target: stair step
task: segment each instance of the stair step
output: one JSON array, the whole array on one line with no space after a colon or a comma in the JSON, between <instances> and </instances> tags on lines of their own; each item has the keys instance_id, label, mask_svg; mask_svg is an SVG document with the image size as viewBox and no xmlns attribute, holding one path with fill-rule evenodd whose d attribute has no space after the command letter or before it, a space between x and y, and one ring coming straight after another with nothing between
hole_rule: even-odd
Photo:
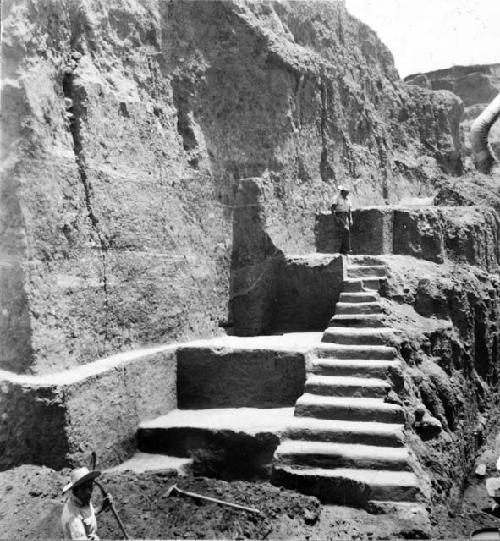
<instances>
[{"instance_id":1,"label":"stair step","mask_svg":"<svg viewBox=\"0 0 500 541\"><path fill-rule=\"evenodd\" d=\"M305 387L304 391L307 393L332 396L369 397L385 397L392 386L388 382L377 378L368 378L344 376L310 375L305 382Z\"/></svg>"},{"instance_id":2,"label":"stair step","mask_svg":"<svg viewBox=\"0 0 500 541\"><path fill-rule=\"evenodd\" d=\"M342 292L340 295L339 302L344 303L356 303L375 302L379 301L380 297L376 292L369 292L361 291L359 292Z\"/></svg>"},{"instance_id":3,"label":"stair step","mask_svg":"<svg viewBox=\"0 0 500 541\"><path fill-rule=\"evenodd\" d=\"M366 277L364 278L348 278L343 281L343 291L351 293L352 292L369 292L372 290L378 291L382 285L387 279L382 277L378 278L379 277L372 278Z\"/></svg>"},{"instance_id":4,"label":"stair step","mask_svg":"<svg viewBox=\"0 0 500 541\"><path fill-rule=\"evenodd\" d=\"M404 423L404 412L400 405L385 402L380 398L367 398L337 397L318 395L308 393L304 393L297 401L295 407L295 416L300 417L312 417L322 419L341 420L364 421L395 423Z\"/></svg>"},{"instance_id":5,"label":"stair step","mask_svg":"<svg viewBox=\"0 0 500 541\"><path fill-rule=\"evenodd\" d=\"M337 314L332 317L329 323L329 326L334 327L336 326L341 327L384 327L384 323L383 321L384 315L380 313L378 314L368 313L370 314Z\"/></svg>"},{"instance_id":6,"label":"stair step","mask_svg":"<svg viewBox=\"0 0 500 541\"><path fill-rule=\"evenodd\" d=\"M174 470L180 475L186 475L189 471L191 465L193 461L191 458L181 458L174 456L170 456L163 454L145 453L137 452L129 459L118 465L105 470L106 473L112 473L127 471L132 471L136 473L143 473L149 471Z\"/></svg>"},{"instance_id":7,"label":"stair step","mask_svg":"<svg viewBox=\"0 0 500 541\"><path fill-rule=\"evenodd\" d=\"M331 342L339 344L352 345L383 345L395 340L396 336L400 331L391 327L375 328L359 328L337 327L329 327L323 332L322 342Z\"/></svg>"},{"instance_id":8,"label":"stair step","mask_svg":"<svg viewBox=\"0 0 500 541\"><path fill-rule=\"evenodd\" d=\"M296 417L285 432L285 438L293 440L328 441L342 443L353 443L390 447L402 447L404 443L403 425L394 423L364 422L339 420L317 419L305 417Z\"/></svg>"},{"instance_id":9,"label":"stair step","mask_svg":"<svg viewBox=\"0 0 500 541\"><path fill-rule=\"evenodd\" d=\"M311 468L303 469L290 466L274 465L272 479L273 484L301 491L303 493L318 496L322 501L344 505L365 506L371 500L380 501L415 502L422 500L422 494L416 475L412 472L384 470L372 470L343 468L333 469Z\"/></svg>"},{"instance_id":10,"label":"stair step","mask_svg":"<svg viewBox=\"0 0 500 541\"><path fill-rule=\"evenodd\" d=\"M335 309L335 315L344 315L351 314L349 315L366 314L379 314L383 312L381 304L378 302L337 302Z\"/></svg>"},{"instance_id":11,"label":"stair step","mask_svg":"<svg viewBox=\"0 0 500 541\"><path fill-rule=\"evenodd\" d=\"M400 366L400 360L384 360L348 359L350 360L336 359L326 359L316 358L311 360L309 371L313 373L320 374L327 376L349 376L384 378L391 368L396 368Z\"/></svg>"},{"instance_id":12,"label":"stair step","mask_svg":"<svg viewBox=\"0 0 500 541\"><path fill-rule=\"evenodd\" d=\"M272 455L281 435L293 420L294 411L292 407L267 409L253 408L228 408L189 410L177 409L157 418L140 423L136 436L139 450L150 453L161 453L179 457L189 457L199 450L213 446L223 449L231 449L238 445L246 448L250 445L260 453L263 460L270 462Z\"/></svg>"},{"instance_id":13,"label":"stair step","mask_svg":"<svg viewBox=\"0 0 500 541\"><path fill-rule=\"evenodd\" d=\"M349 265L368 266L384 266L387 264L383 260L372 256L364 255L352 255L349 259Z\"/></svg>"},{"instance_id":14,"label":"stair step","mask_svg":"<svg viewBox=\"0 0 500 541\"><path fill-rule=\"evenodd\" d=\"M313 351L317 358L344 359L390 360L397 358L397 350L393 347L381 345L358 345L352 344L348 345L344 344L338 344L323 342L321 346L317 347Z\"/></svg>"},{"instance_id":15,"label":"stair step","mask_svg":"<svg viewBox=\"0 0 500 541\"><path fill-rule=\"evenodd\" d=\"M319 441L285 440L277 448L274 455L274 464L293 465L299 465L308 467L341 468L379 469L401 471L411 471L408 449L404 447L384 447L368 445Z\"/></svg>"},{"instance_id":16,"label":"stair step","mask_svg":"<svg viewBox=\"0 0 500 541\"><path fill-rule=\"evenodd\" d=\"M347 276L351 278L364 277L371 277L369 278L378 277L387 277L387 270L385 265L349 265L347 268Z\"/></svg>"}]
</instances>

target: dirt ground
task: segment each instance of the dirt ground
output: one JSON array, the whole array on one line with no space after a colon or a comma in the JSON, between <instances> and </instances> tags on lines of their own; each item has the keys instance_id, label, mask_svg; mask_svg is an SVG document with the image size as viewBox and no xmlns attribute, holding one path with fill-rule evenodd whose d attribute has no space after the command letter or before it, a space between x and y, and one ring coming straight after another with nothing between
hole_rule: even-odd
<instances>
[{"instance_id":1,"label":"dirt ground","mask_svg":"<svg viewBox=\"0 0 500 541\"><path fill-rule=\"evenodd\" d=\"M500 520L480 510L490 504L484 488L484 481L476 481L466 490L464 502L453 510L442 507L432 510L432 529L421 507L415 506L393 513L369 513L363 510L337 506L321 506L317 499L275 487L266 482L252 483L241 481L230 482L192 476L180 477L171 472L141 473L124 472L102 475L102 483L114 496L116 507L132 538L149 539L308 539L351 540L434 538L456 539L466 537L476 528L500 526ZM63 501L61 490L67 479L68 472L56 472L47 468L28 465L0 473L0 537L8 539L61 539L59 520ZM210 503L183 497L166 496L167 489L174 484L183 489L257 508L262 511L264 517ZM121 533L115 520L109 511L98 516L98 532L101 538L122 539ZM100 502L100 495L96 489L94 503Z\"/></svg>"}]
</instances>

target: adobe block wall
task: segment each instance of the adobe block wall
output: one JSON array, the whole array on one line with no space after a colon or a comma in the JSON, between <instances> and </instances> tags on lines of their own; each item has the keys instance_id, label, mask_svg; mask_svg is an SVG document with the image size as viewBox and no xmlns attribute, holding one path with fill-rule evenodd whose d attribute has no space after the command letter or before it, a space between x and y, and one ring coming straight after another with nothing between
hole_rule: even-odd
<instances>
[{"instance_id":1,"label":"adobe block wall","mask_svg":"<svg viewBox=\"0 0 500 541\"><path fill-rule=\"evenodd\" d=\"M371 255L393 253L393 212L391 207L368 207L353 210L353 225L351 229L351 246L353 253ZM315 226L316 250L322 253L339 253L341 240L341 231L331 213L317 214Z\"/></svg>"},{"instance_id":2,"label":"adobe block wall","mask_svg":"<svg viewBox=\"0 0 500 541\"><path fill-rule=\"evenodd\" d=\"M98 453L100 463L105 467L119 463L130 456L135 450L135 433L139 422L164 414L176 407L176 365L175 348L165 346L162 351L144 351L119 355L72 370L45 377L29 376L18 376L4 372L0 372L0 468L5 469L25 463L43 464L56 469L88 463L90 452L94 450Z\"/></svg>"},{"instance_id":3,"label":"adobe block wall","mask_svg":"<svg viewBox=\"0 0 500 541\"><path fill-rule=\"evenodd\" d=\"M255 407L266 408L293 406L298 397L302 394L305 380L305 360L304 353L291 351L280 351L273 349L241 349L181 347L178 352L178 406L185 409L199 408Z\"/></svg>"},{"instance_id":4,"label":"adobe block wall","mask_svg":"<svg viewBox=\"0 0 500 541\"><path fill-rule=\"evenodd\" d=\"M388 206L356 209L353 213L354 223L351 232L351 241L353 253L378 255L389 254L407 255L439 263L448 260L477 266L489 272L495 272L500 262L499 230L500 219L493 208L480 206L463 206L408 207ZM334 253L338 251L340 235L331 212L317 215L315 231L317 252Z\"/></svg>"},{"instance_id":5,"label":"adobe block wall","mask_svg":"<svg viewBox=\"0 0 500 541\"><path fill-rule=\"evenodd\" d=\"M327 327L342 289L343 275L343 259L341 255L321 254L310 254L301 256L285 256L278 267L277 290L272 319L269 330L273 332L314 331L322 331Z\"/></svg>"}]
</instances>

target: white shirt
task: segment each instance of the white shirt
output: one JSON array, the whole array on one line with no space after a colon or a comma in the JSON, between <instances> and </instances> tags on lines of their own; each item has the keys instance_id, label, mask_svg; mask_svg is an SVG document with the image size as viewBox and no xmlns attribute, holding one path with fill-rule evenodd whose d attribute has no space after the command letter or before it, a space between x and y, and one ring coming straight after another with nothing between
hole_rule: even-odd
<instances>
[{"instance_id":1,"label":"white shirt","mask_svg":"<svg viewBox=\"0 0 500 541\"><path fill-rule=\"evenodd\" d=\"M340 195L336 196L332 205L336 212L348 212L352 209L352 205L351 201L348 195L346 198L345 198Z\"/></svg>"},{"instance_id":2,"label":"white shirt","mask_svg":"<svg viewBox=\"0 0 500 541\"><path fill-rule=\"evenodd\" d=\"M61 520L64 539L83 540L98 540L99 538L96 533L97 527L95 511L91 503L87 506L81 506L72 492L64 505Z\"/></svg>"}]
</instances>

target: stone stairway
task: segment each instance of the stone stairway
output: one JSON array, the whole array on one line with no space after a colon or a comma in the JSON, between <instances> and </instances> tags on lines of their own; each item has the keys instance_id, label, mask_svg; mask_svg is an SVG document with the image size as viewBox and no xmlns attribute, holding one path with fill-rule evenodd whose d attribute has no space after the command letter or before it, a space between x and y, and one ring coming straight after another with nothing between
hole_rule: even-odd
<instances>
[{"instance_id":1,"label":"stone stairway","mask_svg":"<svg viewBox=\"0 0 500 541\"><path fill-rule=\"evenodd\" d=\"M367 505L370 501L413 502L421 500L421 489L412 465L412 459L403 437L404 411L400 405L384 401L392 387L388 373L400 364L396 349L390 344L398 330L384 326L383 314L378 291L386 276L386 267L369 257L358 257L347 267L343 288L335 313L323 335L322 346L315 350L309 363L304 393L296 402L294 417L274 455L272 478L274 483L315 495L326 501L350 505Z\"/></svg>"}]
</instances>

